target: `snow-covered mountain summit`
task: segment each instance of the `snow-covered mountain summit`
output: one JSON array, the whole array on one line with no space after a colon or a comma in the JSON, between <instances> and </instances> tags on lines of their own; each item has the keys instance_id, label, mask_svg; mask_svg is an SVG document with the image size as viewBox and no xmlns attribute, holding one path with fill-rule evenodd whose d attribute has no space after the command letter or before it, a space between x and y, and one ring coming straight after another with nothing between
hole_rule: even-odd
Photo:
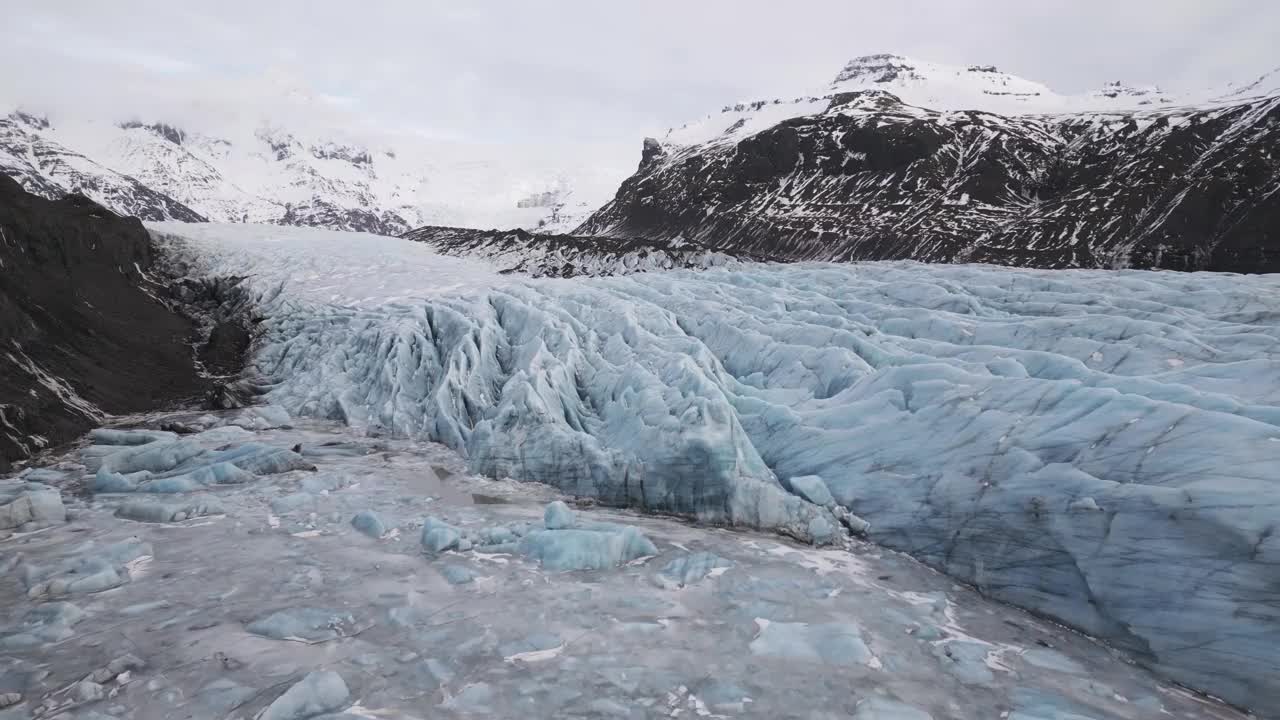
<instances>
[{"instance_id":1,"label":"snow-covered mountain summit","mask_svg":"<svg viewBox=\"0 0 1280 720\"><path fill-rule=\"evenodd\" d=\"M723 107L720 112L670 130L662 139L666 144L687 146L740 139L782 121L823 112L835 99L847 104L853 101L873 110L887 103L938 112L976 111L1008 116L1051 116L1088 113L1127 113L1238 101L1241 97L1263 93L1258 90L1268 84L1268 76L1221 97L1214 93L1180 96L1169 93L1153 85L1138 85L1115 80L1087 93L1060 93L1043 83L1020 77L991 65L953 65L920 60L896 54L872 54L850 59L831 82L788 97L741 102ZM1280 72L1269 84L1280 85Z\"/></svg>"},{"instance_id":2,"label":"snow-covered mountain summit","mask_svg":"<svg viewBox=\"0 0 1280 720\"><path fill-rule=\"evenodd\" d=\"M1052 113L1091 110L1123 110L1174 103L1174 99L1156 87L1131 86L1118 81L1108 83L1098 90L1078 95L1060 94L1044 84L1002 71L993 65L956 66L919 60L891 54L861 56L848 62L828 88L830 94L876 90L891 93L908 104L940 111L978 110L1000 114Z\"/></svg>"},{"instance_id":3,"label":"snow-covered mountain summit","mask_svg":"<svg viewBox=\"0 0 1280 720\"><path fill-rule=\"evenodd\" d=\"M1280 150L1280 96L1275 72L1228 92L1175 97L1154 89L1112 82L1093 92L1070 96L988 66L956 67L885 54L851 60L824 88L798 97L737 104L644 143L641 164L612 200L573 233L625 241L713 243L721 251L790 261L910 259L931 262L984 262L1033 267L1129 267L1256 272L1280 272L1280 168L1274 160Z\"/></svg>"},{"instance_id":4,"label":"snow-covered mountain summit","mask_svg":"<svg viewBox=\"0 0 1280 720\"><path fill-rule=\"evenodd\" d=\"M303 125L297 127L264 121L217 123L198 129L155 119L48 118L26 111L0 116L0 172L17 178L27 190L52 198L77 191L120 213L155 220L250 222L318 226L394 235L424 224L476 227L568 229L608 199L627 171L621 152L611 155L594 147L515 146L438 140L405 134L358 138L349 133Z\"/></svg>"}]
</instances>

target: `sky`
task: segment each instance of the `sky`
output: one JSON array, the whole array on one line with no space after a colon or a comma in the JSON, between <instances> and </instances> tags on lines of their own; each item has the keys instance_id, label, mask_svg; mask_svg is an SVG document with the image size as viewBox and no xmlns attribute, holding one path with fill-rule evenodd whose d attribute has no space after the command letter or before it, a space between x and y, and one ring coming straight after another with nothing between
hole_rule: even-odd
<instances>
[{"instance_id":1,"label":"sky","mask_svg":"<svg viewBox=\"0 0 1280 720\"><path fill-rule=\"evenodd\" d=\"M452 0L218 0L0 0L0 102L48 113L199 124L262 113L286 122L348 123L451 140L501 143L632 142L745 99L790 97L822 87L854 56L886 51L953 65L992 64L1065 93L1088 91L1114 79L1178 91L1245 83L1280 65L1280 3L1275 0L877 0Z\"/></svg>"}]
</instances>

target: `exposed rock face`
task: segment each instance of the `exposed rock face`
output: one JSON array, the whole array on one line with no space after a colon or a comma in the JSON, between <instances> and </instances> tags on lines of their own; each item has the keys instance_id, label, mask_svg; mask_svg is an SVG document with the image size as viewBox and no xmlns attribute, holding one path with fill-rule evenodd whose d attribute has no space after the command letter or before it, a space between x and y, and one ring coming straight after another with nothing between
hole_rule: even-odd
<instances>
[{"instance_id":1,"label":"exposed rock face","mask_svg":"<svg viewBox=\"0 0 1280 720\"><path fill-rule=\"evenodd\" d=\"M499 266L504 273L521 273L536 277L563 277L620 275L657 270L680 269L703 269L741 260L766 259L743 253L725 252L710 244L694 246L678 240L657 240L605 239L579 236L531 233L521 230L502 231L426 226L405 233L402 237L427 244L439 252L453 256L485 258Z\"/></svg>"},{"instance_id":2,"label":"exposed rock face","mask_svg":"<svg viewBox=\"0 0 1280 720\"><path fill-rule=\"evenodd\" d=\"M11 461L79 435L100 421L103 414L138 412L180 399L199 397L209 385L197 372L189 344L196 333L192 322L156 298L163 289L146 276L156 260L149 236L137 218L122 218L80 196L50 202L24 192L12 178L0 178L0 360L0 460Z\"/></svg>"},{"instance_id":3,"label":"exposed rock face","mask_svg":"<svg viewBox=\"0 0 1280 720\"><path fill-rule=\"evenodd\" d=\"M732 122L714 139L691 145L645 143L640 169L622 185L614 200L588 219L574 234L659 241L680 237L696 243L713 242L723 249L786 260L852 260L911 259L932 262L982 262L1042 268L1153 268L1255 272L1280 272L1280 95L1202 107L1084 114L1004 116L980 111L941 112L908 105L889 92L874 89L832 94L824 107L753 130L767 108ZM887 60L877 71L896 82L905 70ZM1111 87L1117 96L1134 94L1123 88Z\"/></svg>"},{"instance_id":4,"label":"exposed rock face","mask_svg":"<svg viewBox=\"0 0 1280 720\"><path fill-rule=\"evenodd\" d=\"M47 120L20 113L0 118L0 175L12 176L28 191L49 199L56 199L71 194L79 194L94 198L118 213L134 216L146 221L173 220L188 222L203 222L205 216L167 194L146 185L133 177L102 165L80 153L44 136L49 127ZM161 126L172 132L177 132L167 126ZM175 141L166 135L166 142Z\"/></svg>"}]
</instances>

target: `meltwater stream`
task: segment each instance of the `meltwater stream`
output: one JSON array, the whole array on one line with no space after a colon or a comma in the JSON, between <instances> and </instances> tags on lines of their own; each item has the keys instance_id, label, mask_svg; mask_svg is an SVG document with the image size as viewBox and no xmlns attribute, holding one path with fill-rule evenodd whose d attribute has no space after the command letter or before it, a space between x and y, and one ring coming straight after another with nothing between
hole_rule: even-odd
<instances>
[{"instance_id":1,"label":"meltwater stream","mask_svg":"<svg viewBox=\"0 0 1280 720\"><path fill-rule=\"evenodd\" d=\"M475 262L432 255L426 248L388 238L295 229L158 225L204 274L248 274L268 317L255 368L273 385L268 398L297 415L337 420L359 432L441 441L461 454L474 474L542 482L572 496L774 532L821 546L842 537L850 513L868 522L871 541L912 555L994 597L1099 636L1167 678L1267 713L1280 707L1280 541L1273 532L1280 486L1280 277L1019 269L889 263L731 267L593 279L519 281Z\"/></svg>"}]
</instances>

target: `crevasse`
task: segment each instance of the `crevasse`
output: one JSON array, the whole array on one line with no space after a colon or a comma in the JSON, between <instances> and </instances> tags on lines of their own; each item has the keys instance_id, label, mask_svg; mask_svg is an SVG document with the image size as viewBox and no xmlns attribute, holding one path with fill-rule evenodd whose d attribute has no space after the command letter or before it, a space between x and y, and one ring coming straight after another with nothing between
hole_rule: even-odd
<instances>
[{"instance_id":1,"label":"crevasse","mask_svg":"<svg viewBox=\"0 0 1280 720\"><path fill-rule=\"evenodd\" d=\"M271 383L270 399L297 413L338 418L362 429L435 439L461 451L477 473L543 482L605 502L771 529L821 543L836 533L833 514L786 491L791 477L819 476L837 504L869 521L872 540L906 552L996 597L1034 610L1111 641L1175 680L1249 707L1280 706L1280 542L1274 532L1280 501L1280 277L1097 271L1029 271L970 266L871 263L756 266L611 278L516 282L383 304L319 302L282 271L263 272L261 287L281 282L255 363Z\"/></svg>"}]
</instances>

